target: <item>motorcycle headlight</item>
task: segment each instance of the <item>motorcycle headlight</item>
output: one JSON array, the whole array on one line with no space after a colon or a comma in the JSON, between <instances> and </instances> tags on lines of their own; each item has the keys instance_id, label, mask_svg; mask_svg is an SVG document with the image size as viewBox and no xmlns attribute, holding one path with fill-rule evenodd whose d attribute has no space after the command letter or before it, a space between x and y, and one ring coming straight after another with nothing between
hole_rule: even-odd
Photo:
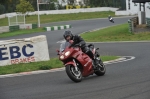
<instances>
[{"instance_id":1,"label":"motorcycle headlight","mask_svg":"<svg viewBox=\"0 0 150 99\"><path fill-rule=\"evenodd\" d=\"M64 55L62 55L61 54L60 59L64 59Z\"/></svg>"},{"instance_id":2,"label":"motorcycle headlight","mask_svg":"<svg viewBox=\"0 0 150 99\"><path fill-rule=\"evenodd\" d=\"M65 54L65 56L68 56L70 53L70 51L67 51Z\"/></svg>"}]
</instances>

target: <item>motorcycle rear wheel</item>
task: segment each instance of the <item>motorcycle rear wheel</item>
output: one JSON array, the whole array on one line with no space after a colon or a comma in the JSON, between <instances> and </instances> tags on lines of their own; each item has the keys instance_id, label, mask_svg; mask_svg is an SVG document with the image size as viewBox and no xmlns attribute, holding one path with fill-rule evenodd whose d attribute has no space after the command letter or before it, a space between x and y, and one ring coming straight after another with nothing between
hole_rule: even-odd
<instances>
[{"instance_id":1,"label":"motorcycle rear wheel","mask_svg":"<svg viewBox=\"0 0 150 99\"><path fill-rule=\"evenodd\" d=\"M68 76L72 81L77 82L81 82L82 80L82 74L79 68L77 66L77 70L76 72L75 66L71 65L67 65L65 69L66 69L66 72Z\"/></svg>"},{"instance_id":2,"label":"motorcycle rear wheel","mask_svg":"<svg viewBox=\"0 0 150 99\"><path fill-rule=\"evenodd\" d=\"M97 70L95 72L96 75L99 76L103 76L105 74L106 70L105 66L102 60L100 58L99 63L98 65L97 63Z\"/></svg>"}]
</instances>

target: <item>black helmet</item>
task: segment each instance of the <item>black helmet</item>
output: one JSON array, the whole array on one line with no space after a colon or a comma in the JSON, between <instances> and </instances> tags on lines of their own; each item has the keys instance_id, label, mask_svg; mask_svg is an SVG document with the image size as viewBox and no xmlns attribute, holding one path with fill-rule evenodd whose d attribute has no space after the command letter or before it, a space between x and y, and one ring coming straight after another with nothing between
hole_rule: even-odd
<instances>
[{"instance_id":1,"label":"black helmet","mask_svg":"<svg viewBox=\"0 0 150 99\"><path fill-rule=\"evenodd\" d=\"M73 36L72 31L68 30L66 30L63 35L66 40L67 35L68 36L72 37Z\"/></svg>"}]
</instances>

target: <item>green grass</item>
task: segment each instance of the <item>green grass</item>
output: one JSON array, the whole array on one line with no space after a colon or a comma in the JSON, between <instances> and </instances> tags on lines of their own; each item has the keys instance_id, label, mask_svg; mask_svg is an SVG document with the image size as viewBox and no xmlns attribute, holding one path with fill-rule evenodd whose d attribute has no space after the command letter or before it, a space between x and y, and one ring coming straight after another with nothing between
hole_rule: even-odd
<instances>
[{"instance_id":1,"label":"green grass","mask_svg":"<svg viewBox=\"0 0 150 99\"><path fill-rule=\"evenodd\" d=\"M77 20L86 19L97 18L101 18L108 17L108 15L115 16L115 13L111 11L104 11L100 12L89 12L81 13L65 14L56 14L44 15L40 15L40 22L43 23L57 22L60 21ZM33 16L26 17L26 23L38 23L38 16L36 15L31 15ZM0 26L8 26L8 18L2 18L4 19L0 19Z\"/></svg>"},{"instance_id":2,"label":"green grass","mask_svg":"<svg viewBox=\"0 0 150 99\"><path fill-rule=\"evenodd\" d=\"M59 68L63 67L63 65L61 61L59 60L57 59L59 58L52 58L52 59L48 61L36 62L29 63L23 64L25 63L12 65L6 66L0 66L0 75L9 74L16 73L25 72L39 70L48 70L54 68ZM116 59L120 57L114 56L103 56L101 57L103 61L106 61Z\"/></svg>"},{"instance_id":3,"label":"green grass","mask_svg":"<svg viewBox=\"0 0 150 99\"><path fill-rule=\"evenodd\" d=\"M128 24L126 23L127 24L123 24L107 28L92 32L88 32L80 35L86 40L84 41L93 42L98 42L113 41L139 41L146 40L150 40L150 32L141 33L135 34L129 32Z\"/></svg>"},{"instance_id":4,"label":"green grass","mask_svg":"<svg viewBox=\"0 0 150 99\"><path fill-rule=\"evenodd\" d=\"M0 34L0 38L2 38L14 36L18 35L27 34L36 33L45 31L47 31L42 28L37 28L35 29L25 29L11 32L7 32Z\"/></svg>"},{"instance_id":5,"label":"green grass","mask_svg":"<svg viewBox=\"0 0 150 99\"><path fill-rule=\"evenodd\" d=\"M103 56L101 57L102 61L108 61L113 60L121 57L118 56Z\"/></svg>"}]
</instances>

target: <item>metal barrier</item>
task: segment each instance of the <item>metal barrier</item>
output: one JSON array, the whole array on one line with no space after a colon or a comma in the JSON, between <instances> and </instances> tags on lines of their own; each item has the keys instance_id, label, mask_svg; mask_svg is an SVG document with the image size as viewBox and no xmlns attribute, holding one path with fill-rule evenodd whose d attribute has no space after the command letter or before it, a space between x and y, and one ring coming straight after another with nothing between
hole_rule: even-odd
<instances>
[{"instance_id":1,"label":"metal barrier","mask_svg":"<svg viewBox=\"0 0 150 99\"><path fill-rule=\"evenodd\" d=\"M134 32L134 29L138 23L138 17L134 17L128 20L129 28L129 32L132 33Z\"/></svg>"},{"instance_id":2,"label":"metal barrier","mask_svg":"<svg viewBox=\"0 0 150 99\"><path fill-rule=\"evenodd\" d=\"M128 22L129 26L129 32L132 33L133 33L134 30L133 21L132 22L129 18Z\"/></svg>"},{"instance_id":3,"label":"metal barrier","mask_svg":"<svg viewBox=\"0 0 150 99\"><path fill-rule=\"evenodd\" d=\"M16 31L20 29L19 26L20 25L17 25L13 26L9 26L9 31L11 32Z\"/></svg>"},{"instance_id":4,"label":"metal barrier","mask_svg":"<svg viewBox=\"0 0 150 99\"><path fill-rule=\"evenodd\" d=\"M130 21L134 21L133 22L134 27L136 27L136 26L139 22L138 21L138 17L134 17L130 19L132 20Z\"/></svg>"},{"instance_id":5,"label":"metal barrier","mask_svg":"<svg viewBox=\"0 0 150 99\"><path fill-rule=\"evenodd\" d=\"M147 27L150 27L150 18L146 18Z\"/></svg>"}]
</instances>

